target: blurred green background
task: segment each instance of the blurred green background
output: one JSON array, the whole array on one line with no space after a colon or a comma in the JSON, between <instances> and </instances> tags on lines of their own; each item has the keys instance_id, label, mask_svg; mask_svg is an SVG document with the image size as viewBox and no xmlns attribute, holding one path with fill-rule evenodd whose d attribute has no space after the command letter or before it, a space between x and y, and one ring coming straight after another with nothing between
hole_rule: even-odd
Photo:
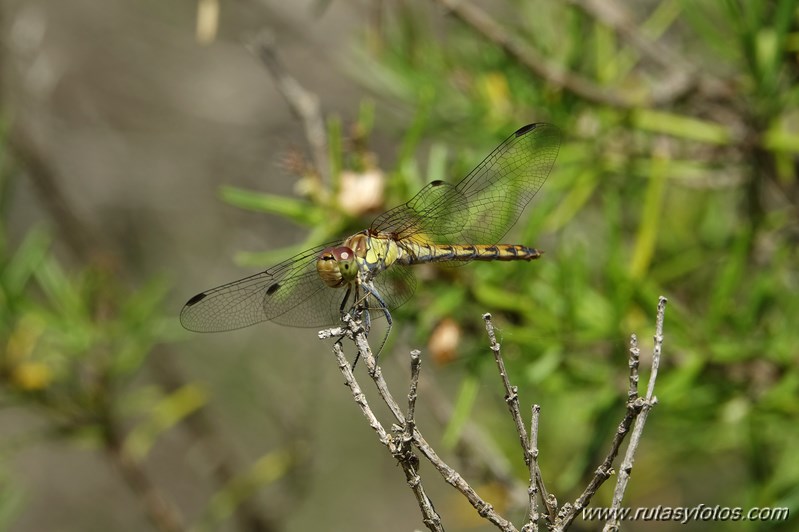
<instances>
[{"instance_id":1,"label":"blurred green background","mask_svg":"<svg viewBox=\"0 0 799 532\"><path fill-rule=\"evenodd\" d=\"M307 247L364 228L376 214L405 200L431 179L458 180L506 136L527 122L551 121L565 132L560 155L547 182L507 239L547 250L536 263L473 264L453 271L421 267L416 297L394 313L395 328L381 359L397 397L406 393L408 350L422 348L424 379L418 406L420 427L440 453L496 508L520 523L527 476L480 317L493 312L512 381L519 387L522 404L541 403L540 462L545 481L561 502L575 499L604 455L625 409L628 335L639 334L644 368L651 354L657 296L669 297L657 406L648 421L625 502L628 506L786 507L789 521L712 523L719 530L794 530L799 502L799 318L799 179L799 10L795 1L729 0L344 1L279 2L266 0L161 2L4 0L0 4L2 95L0 190L0 528L19 531L150 530L414 530L423 526L401 471L376 440L344 388L329 347L311 331L267 324L217 336L182 331L176 318L185 299L200 291L254 272ZM492 530L426 463L420 470L447 530ZM280 62L279 73L293 77L319 103L316 137L286 99L278 79L246 46L259 35ZM706 530L709 523L636 523L627 530ZM592 504L609 505L614 478L601 489ZM599 528L578 519L576 531Z\"/></svg>"}]
</instances>

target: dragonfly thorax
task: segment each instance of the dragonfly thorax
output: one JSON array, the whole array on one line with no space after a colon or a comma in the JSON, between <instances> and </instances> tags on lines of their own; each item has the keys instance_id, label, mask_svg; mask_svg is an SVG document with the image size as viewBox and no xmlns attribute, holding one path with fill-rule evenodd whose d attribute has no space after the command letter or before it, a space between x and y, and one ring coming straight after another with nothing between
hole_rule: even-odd
<instances>
[{"instance_id":1,"label":"dragonfly thorax","mask_svg":"<svg viewBox=\"0 0 799 532\"><path fill-rule=\"evenodd\" d=\"M354 281L357 275L357 267L353 250L346 246L341 246L324 249L319 256L316 263L317 273L327 286L335 288L346 285Z\"/></svg>"},{"instance_id":2,"label":"dragonfly thorax","mask_svg":"<svg viewBox=\"0 0 799 532\"><path fill-rule=\"evenodd\" d=\"M344 245L353 250L359 268L365 280L369 280L380 272L391 266L401 255L402 251L395 240L391 236L367 230L351 236L344 241Z\"/></svg>"}]
</instances>

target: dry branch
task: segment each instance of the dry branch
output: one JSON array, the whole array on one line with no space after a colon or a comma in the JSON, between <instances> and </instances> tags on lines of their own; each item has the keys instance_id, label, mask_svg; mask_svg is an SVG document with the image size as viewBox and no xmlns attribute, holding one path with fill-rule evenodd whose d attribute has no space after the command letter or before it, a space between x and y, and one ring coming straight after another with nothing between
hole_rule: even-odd
<instances>
[{"instance_id":1,"label":"dry branch","mask_svg":"<svg viewBox=\"0 0 799 532\"><path fill-rule=\"evenodd\" d=\"M433 448L425 439L416 426L413 430L413 444L441 475L445 481L459 491L477 511L479 515L504 532L517 532L512 523L496 512L492 505L479 496L476 492L457 471L440 458ZM355 342L359 357L363 360L369 374L376 386L379 395L392 413L398 423L404 423L405 417L382 376L382 372L371 351L365 334L360 322L345 315L344 319L346 327L341 327L320 331L319 338L326 338L347 336Z\"/></svg>"},{"instance_id":2,"label":"dry branch","mask_svg":"<svg viewBox=\"0 0 799 532\"><path fill-rule=\"evenodd\" d=\"M471 27L485 38L501 48L509 55L538 76L555 86L569 91L590 102L621 108L634 108L643 103L640 98L634 98L616 91L606 89L581 76L570 72L562 66L547 60L536 50L521 40L511 35L485 12L473 5L459 0L435 0L461 21Z\"/></svg>"},{"instance_id":3,"label":"dry branch","mask_svg":"<svg viewBox=\"0 0 799 532\"><path fill-rule=\"evenodd\" d=\"M651 372L650 372L645 399L636 398L634 403L638 409L638 413L628 447L621 465L615 489L611 507L611 517L604 527L603 531L615 531L619 529L618 513L630 476L633 465L635 453L638 447L645 423L649 412L657 403L657 399L654 394L654 389L659 368L663 339L663 328L667 299L661 296L658 305ZM633 358L637 359L637 344L631 350L631 368Z\"/></svg>"},{"instance_id":4,"label":"dry branch","mask_svg":"<svg viewBox=\"0 0 799 532\"><path fill-rule=\"evenodd\" d=\"M415 421L415 412L421 367L419 351L411 352L411 378L408 395L408 409L404 414L389 390L370 348L361 322L348 316L344 317L344 326L320 331L319 338L339 337L333 348L339 365L356 402L380 440L403 467L408 482L419 504L425 526L431 530L443 530L440 516L435 511L422 486L422 480L418 472L418 459L413 451L414 446L439 472L445 481L457 489L472 505L483 518L504 532L516 532L515 526L478 495L462 476L442 460L422 435ZM635 334L631 339L628 360L630 374L626 413L615 434L608 453L583 492L573 503L566 503L558 510L556 498L546 491L538 464L538 433L540 406L533 404L529 436L522 420L517 388L511 385L489 313L483 316L492 351L506 392L505 401L514 420L524 458L530 474L528 491L529 509L522 532L537 531L541 515L538 511L539 498L546 508L547 527L552 530L561 531L568 529L580 511L587 506L598 489L613 473L612 465L631 426L635 425L622 463L613 498L613 509L620 507L649 410L657 403L654 391L663 342L663 327L666 299L661 296L658 306L654 351L646 395L642 399L638 394L639 351ZM385 430L368 405L365 397L341 348L342 337L348 337L355 343L358 357L363 359L369 375L375 383L378 394L388 407L398 424L390 433ZM604 530L618 530L618 521L608 520Z\"/></svg>"},{"instance_id":5,"label":"dry branch","mask_svg":"<svg viewBox=\"0 0 799 532\"><path fill-rule=\"evenodd\" d=\"M378 439L398 461L405 473L408 484L415 496L422 512L424 522L428 529L435 532L444 530L441 525L440 517L435 511L431 502L427 496L417 471L418 467L418 459L412 452L408 443L412 439L415 396L415 385L412 385L409 395L409 408L404 427L400 436L396 437L385 430L368 404L366 397L363 393L343 352L340 341L334 344L334 352L340 370L344 376L346 385L350 388L353 398L366 418L371 428L376 432ZM416 372L418 377L418 351L416 357Z\"/></svg>"},{"instance_id":6,"label":"dry branch","mask_svg":"<svg viewBox=\"0 0 799 532\"><path fill-rule=\"evenodd\" d=\"M598 20L614 29L648 59L667 69L667 75L644 94L635 94L617 89L606 88L549 60L523 40L511 34L479 7L462 0L435 0L461 21L486 39L502 49L519 63L536 75L556 87L561 88L589 102L624 109L632 109L643 106L664 106L684 97L693 90L699 89L708 98L730 98L735 95L725 84L709 76L666 46L648 39L631 23L628 15L621 7L600 2L571 0L570 1Z\"/></svg>"},{"instance_id":7,"label":"dry branch","mask_svg":"<svg viewBox=\"0 0 799 532\"><path fill-rule=\"evenodd\" d=\"M547 509L550 522L554 523L554 517L557 513L557 505L546 489L537 462L534 463L532 456L532 447L528 439L522 418L519 403L517 387L511 385L504 363L491 319L491 315L487 313L483 316L492 351L506 392L505 399L507 405L514 420L524 455L525 464L530 468L533 473L530 480L531 484L535 484Z\"/></svg>"},{"instance_id":8,"label":"dry branch","mask_svg":"<svg viewBox=\"0 0 799 532\"><path fill-rule=\"evenodd\" d=\"M538 530L538 522L540 518L537 505L539 492L536 480L540 477L540 471L538 467L538 456L539 452L537 447L539 420L541 407L537 404L533 404L532 409L529 452L530 458L529 468L530 474L530 478L528 491L529 497L529 514L527 523L522 528L522 532L532 532ZM550 498L545 496L545 500Z\"/></svg>"},{"instance_id":9,"label":"dry branch","mask_svg":"<svg viewBox=\"0 0 799 532\"><path fill-rule=\"evenodd\" d=\"M280 59L274 41L274 37L267 32L263 32L247 45L248 49L261 60L273 78L279 91L292 111L301 121L305 132L306 140L311 150L315 170L325 183L329 179L328 144L324 119L322 115L319 97L314 93L306 89L293 77L289 73Z\"/></svg>"}]
</instances>

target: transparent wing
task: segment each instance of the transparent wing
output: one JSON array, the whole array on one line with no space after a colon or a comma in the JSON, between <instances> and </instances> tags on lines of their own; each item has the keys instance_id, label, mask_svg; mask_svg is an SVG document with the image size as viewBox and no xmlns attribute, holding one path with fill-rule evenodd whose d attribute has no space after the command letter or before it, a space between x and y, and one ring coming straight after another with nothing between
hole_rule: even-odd
<instances>
[{"instance_id":1,"label":"transparent wing","mask_svg":"<svg viewBox=\"0 0 799 532\"><path fill-rule=\"evenodd\" d=\"M561 134L558 128L550 124L538 123L522 127L503 142L458 184L452 185L438 181L429 184L407 203L390 210L377 218L372 225L372 231L394 234L397 239L413 239L445 244L496 244L518 220L522 211L543 185L553 165L559 150Z\"/></svg>"},{"instance_id":2,"label":"transparent wing","mask_svg":"<svg viewBox=\"0 0 799 532\"><path fill-rule=\"evenodd\" d=\"M346 288L333 288L326 286L316 271L316 261L322 250L340 243L335 242L318 246L301 253L263 272L205 291L191 298L182 309L180 316L181 323L186 329L197 332L219 332L241 328L265 321L296 327L320 327L338 324ZM374 282L375 288L386 303L389 310L399 307L409 299L415 290L416 282L408 267L395 265L378 275ZM354 302L353 294L343 309L348 311ZM377 301L370 301L368 306L376 308L380 306ZM373 318L378 319L384 315L376 312Z\"/></svg>"},{"instance_id":3,"label":"transparent wing","mask_svg":"<svg viewBox=\"0 0 799 532\"><path fill-rule=\"evenodd\" d=\"M339 309L347 290L328 287L319 276L315 268L316 261L322 250L340 243L336 242L322 245L309 249L262 272L203 292L191 298L182 309L180 316L181 323L186 329L198 332L216 332L242 328L264 321L272 321L281 324L302 327L318 327L336 324L340 318Z\"/></svg>"},{"instance_id":4,"label":"transparent wing","mask_svg":"<svg viewBox=\"0 0 799 532\"><path fill-rule=\"evenodd\" d=\"M416 279L409 267L394 263L391 267L377 275L373 281L374 286L376 290L384 300L389 310L396 309L408 301L414 292L416 287ZM377 302L370 301L369 308L380 306ZM379 317L379 313L374 316Z\"/></svg>"}]
</instances>

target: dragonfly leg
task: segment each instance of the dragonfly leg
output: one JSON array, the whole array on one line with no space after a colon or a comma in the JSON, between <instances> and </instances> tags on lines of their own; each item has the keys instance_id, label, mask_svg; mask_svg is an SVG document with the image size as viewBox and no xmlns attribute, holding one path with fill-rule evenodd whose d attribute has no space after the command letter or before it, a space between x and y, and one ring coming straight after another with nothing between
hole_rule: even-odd
<instances>
[{"instance_id":1,"label":"dragonfly leg","mask_svg":"<svg viewBox=\"0 0 799 532\"><path fill-rule=\"evenodd\" d=\"M367 307L364 303L368 297L368 293L361 294L360 285L356 283L355 287L354 302L351 308L352 316L362 320L362 324L364 328L364 332L368 335L371 323Z\"/></svg>"},{"instance_id":2,"label":"dragonfly leg","mask_svg":"<svg viewBox=\"0 0 799 532\"><path fill-rule=\"evenodd\" d=\"M362 310L363 322L364 326L364 330L367 335L369 334L371 326L371 319L368 307L364 307Z\"/></svg>"},{"instance_id":3,"label":"dragonfly leg","mask_svg":"<svg viewBox=\"0 0 799 532\"><path fill-rule=\"evenodd\" d=\"M346 292L340 306L340 315L343 319L346 313L345 309L348 301L352 292L352 286L348 284Z\"/></svg>"},{"instance_id":4,"label":"dragonfly leg","mask_svg":"<svg viewBox=\"0 0 799 532\"><path fill-rule=\"evenodd\" d=\"M365 304L370 294L370 291L365 290L363 295L361 295L360 287L365 285L360 284L356 284L352 307L350 308L351 316L355 318L362 318L364 330L368 335L369 329L370 331L371 319L367 304ZM342 305L342 312L346 302L346 298ZM350 288L348 288L348 296L350 292Z\"/></svg>"},{"instance_id":5,"label":"dragonfly leg","mask_svg":"<svg viewBox=\"0 0 799 532\"><path fill-rule=\"evenodd\" d=\"M376 359L382 351L392 327L393 323L391 316L388 310L388 306L384 300L376 290L370 283L362 282L355 286L355 301L353 308L357 313L362 312L364 332L368 335L371 324L371 318L369 310L368 301L369 296L374 297L378 304L378 308L382 311L387 321L388 327L375 356ZM357 354L352 366L353 372L361 354ZM360 288L363 287L364 294L360 296Z\"/></svg>"},{"instance_id":6,"label":"dragonfly leg","mask_svg":"<svg viewBox=\"0 0 799 532\"><path fill-rule=\"evenodd\" d=\"M376 358L380 355L390 333L393 325L392 317L388 309L388 306L380 294L374 288L370 283L361 283L367 295L371 295L378 303L380 311L382 311L386 319L388 327L386 333L383 338L375 357ZM368 315L368 309L367 311L367 317Z\"/></svg>"}]
</instances>

